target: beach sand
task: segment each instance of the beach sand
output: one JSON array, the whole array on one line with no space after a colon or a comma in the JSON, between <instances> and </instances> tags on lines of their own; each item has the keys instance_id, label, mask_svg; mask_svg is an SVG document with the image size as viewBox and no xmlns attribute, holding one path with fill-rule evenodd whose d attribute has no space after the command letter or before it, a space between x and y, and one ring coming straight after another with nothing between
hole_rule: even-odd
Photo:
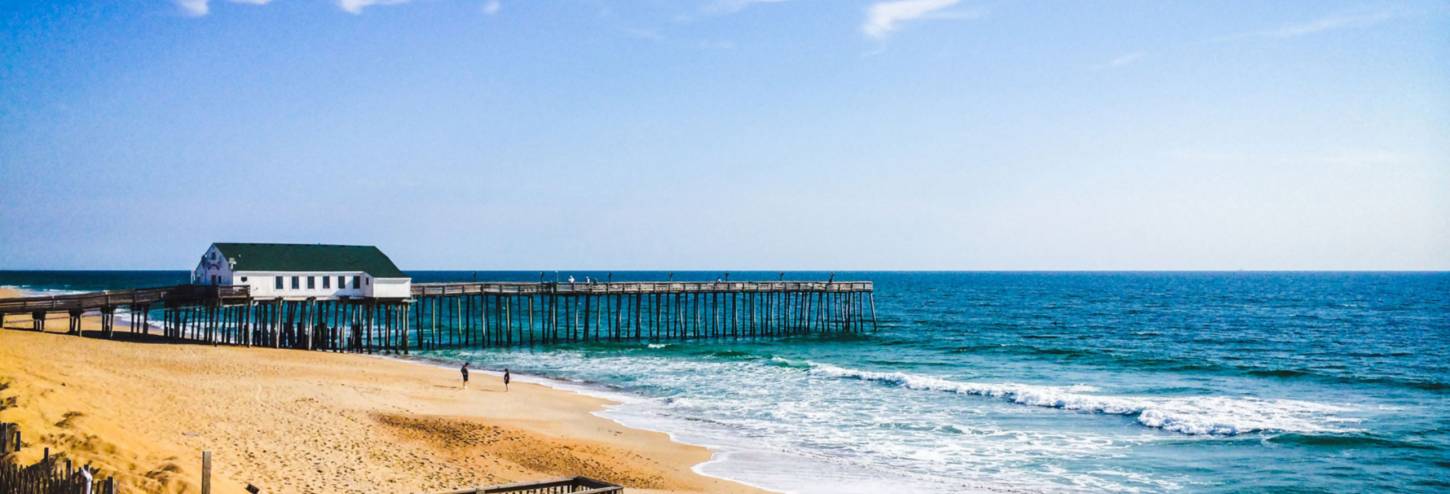
<instances>
[{"instance_id":1,"label":"beach sand","mask_svg":"<svg viewBox=\"0 0 1450 494\"><path fill-rule=\"evenodd\" d=\"M460 390L458 370L371 356L289 350L104 340L63 335L65 318L58 314L44 334L12 328L30 328L30 316L11 315L0 339L0 422L19 422L27 446L18 459L26 463L38 460L44 447L100 468L103 476L115 476L123 492L199 492L202 450L212 451L214 492L240 492L248 482L267 492L437 492L467 487L580 475L623 484L631 492L763 492L746 486L693 473L690 467L711 458L708 449L673 442L665 434L632 429L593 415L608 401L535 384L515 382L506 394L498 377L475 371L470 388ZM99 327L93 317L84 324L87 331Z\"/></svg>"}]
</instances>

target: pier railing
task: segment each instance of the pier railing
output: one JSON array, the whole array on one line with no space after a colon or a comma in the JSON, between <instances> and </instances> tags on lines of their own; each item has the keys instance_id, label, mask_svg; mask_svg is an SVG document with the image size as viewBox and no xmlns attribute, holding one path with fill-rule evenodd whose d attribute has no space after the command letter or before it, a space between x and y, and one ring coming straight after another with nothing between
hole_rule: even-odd
<instances>
[{"instance_id":1,"label":"pier railing","mask_svg":"<svg viewBox=\"0 0 1450 494\"><path fill-rule=\"evenodd\" d=\"M407 299L351 298L256 298L245 287L193 285L0 300L0 326L8 313L30 314L33 329L43 330L49 312L67 312L70 333L80 335L84 313L100 314L102 336L113 337L118 308L130 313L130 332L196 342L343 351L407 353L415 349L486 348L578 342L671 340L858 334L876 329L874 286L870 281L669 281L557 283L491 282L414 284ZM160 317L160 335L152 334L150 320Z\"/></svg>"}]
</instances>

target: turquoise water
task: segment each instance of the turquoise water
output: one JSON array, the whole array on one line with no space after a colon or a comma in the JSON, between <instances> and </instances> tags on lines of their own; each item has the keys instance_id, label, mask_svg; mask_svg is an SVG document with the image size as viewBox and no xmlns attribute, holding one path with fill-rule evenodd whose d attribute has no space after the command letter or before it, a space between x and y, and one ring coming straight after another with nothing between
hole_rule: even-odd
<instances>
[{"instance_id":1,"label":"turquoise water","mask_svg":"<svg viewBox=\"0 0 1450 494\"><path fill-rule=\"evenodd\" d=\"M622 401L605 415L630 425L668 431L682 440L714 446L721 454L698 470L777 489L804 492L888 492L951 488L1035 491L1335 492L1383 490L1443 493L1450 484L1450 273L839 273L837 279L873 279L881 330L865 337L576 345L502 351L435 351L427 357L471 361L482 368L510 368ZM127 274L0 273L0 285L69 289L165 284L182 273ZM485 279L538 280L534 273L415 272L418 281ZM666 273L615 273L614 280L661 279ZM776 279L776 273L733 273L732 279ZM675 279L714 279L719 273L675 273ZM786 273L786 279L824 278L823 273ZM606 278L608 274L573 272L576 277Z\"/></svg>"}]
</instances>

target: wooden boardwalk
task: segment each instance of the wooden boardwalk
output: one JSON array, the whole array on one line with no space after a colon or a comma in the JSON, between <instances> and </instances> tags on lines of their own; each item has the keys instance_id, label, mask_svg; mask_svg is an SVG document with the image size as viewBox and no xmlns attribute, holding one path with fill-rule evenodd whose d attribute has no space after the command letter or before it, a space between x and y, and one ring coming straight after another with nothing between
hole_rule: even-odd
<instances>
[{"instance_id":1,"label":"wooden boardwalk","mask_svg":"<svg viewBox=\"0 0 1450 494\"><path fill-rule=\"evenodd\" d=\"M414 284L408 299L345 298L341 299L285 298L252 298L245 288L193 285L0 300L0 326L8 314L29 314L35 330L43 330L47 313L68 313L71 333L78 334L83 314L99 313L103 337L114 337L116 310L123 309L133 321L125 327L135 334L155 317L161 321L160 337L197 342L341 351L407 353L415 349L484 348L599 341L641 341L773 337L818 334L853 334L875 329L874 284L868 281L753 281L560 283L492 282Z\"/></svg>"}]
</instances>

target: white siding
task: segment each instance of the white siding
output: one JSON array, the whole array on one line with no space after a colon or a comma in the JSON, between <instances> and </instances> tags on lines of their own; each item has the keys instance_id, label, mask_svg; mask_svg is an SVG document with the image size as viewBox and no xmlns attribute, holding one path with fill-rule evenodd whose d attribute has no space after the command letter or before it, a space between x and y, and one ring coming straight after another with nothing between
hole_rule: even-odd
<instances>
[{"instance_id":1,"label":"white siding","mask_svg":"<svg viewBox=\"0 0 1450 494\"><path fill-rule=\"evenodd\" d=\"M251 295L256 298L270 298L274 297L293 298L317 298L322 299L346 297L369 297L370 276L360 272L288 272L266 271L240 271L233 275L232 284L249 286ZM347 283L346 288L339 288L338 277L342 277ZM282 278L282 287L279 291L276 287L277 278ZM354 279L363 284L360 289L354 287ZM297 277L297 288L293 289L292 278ZM310 277L313 281L312 288L307 284ZM323 279L327 280L325 289Z\"/></svg>"},{"instance_id":2,"label":"white siding","mask_svg":"<svg viewBox=\"0 0 1450 494\"><path fill-rule=\"evenodd\" d=\"M376 278L370 287L364 288L371 288L371 296L379 298L407 298L411 296L411 278Z\"/></svg>"}]
</instances>

